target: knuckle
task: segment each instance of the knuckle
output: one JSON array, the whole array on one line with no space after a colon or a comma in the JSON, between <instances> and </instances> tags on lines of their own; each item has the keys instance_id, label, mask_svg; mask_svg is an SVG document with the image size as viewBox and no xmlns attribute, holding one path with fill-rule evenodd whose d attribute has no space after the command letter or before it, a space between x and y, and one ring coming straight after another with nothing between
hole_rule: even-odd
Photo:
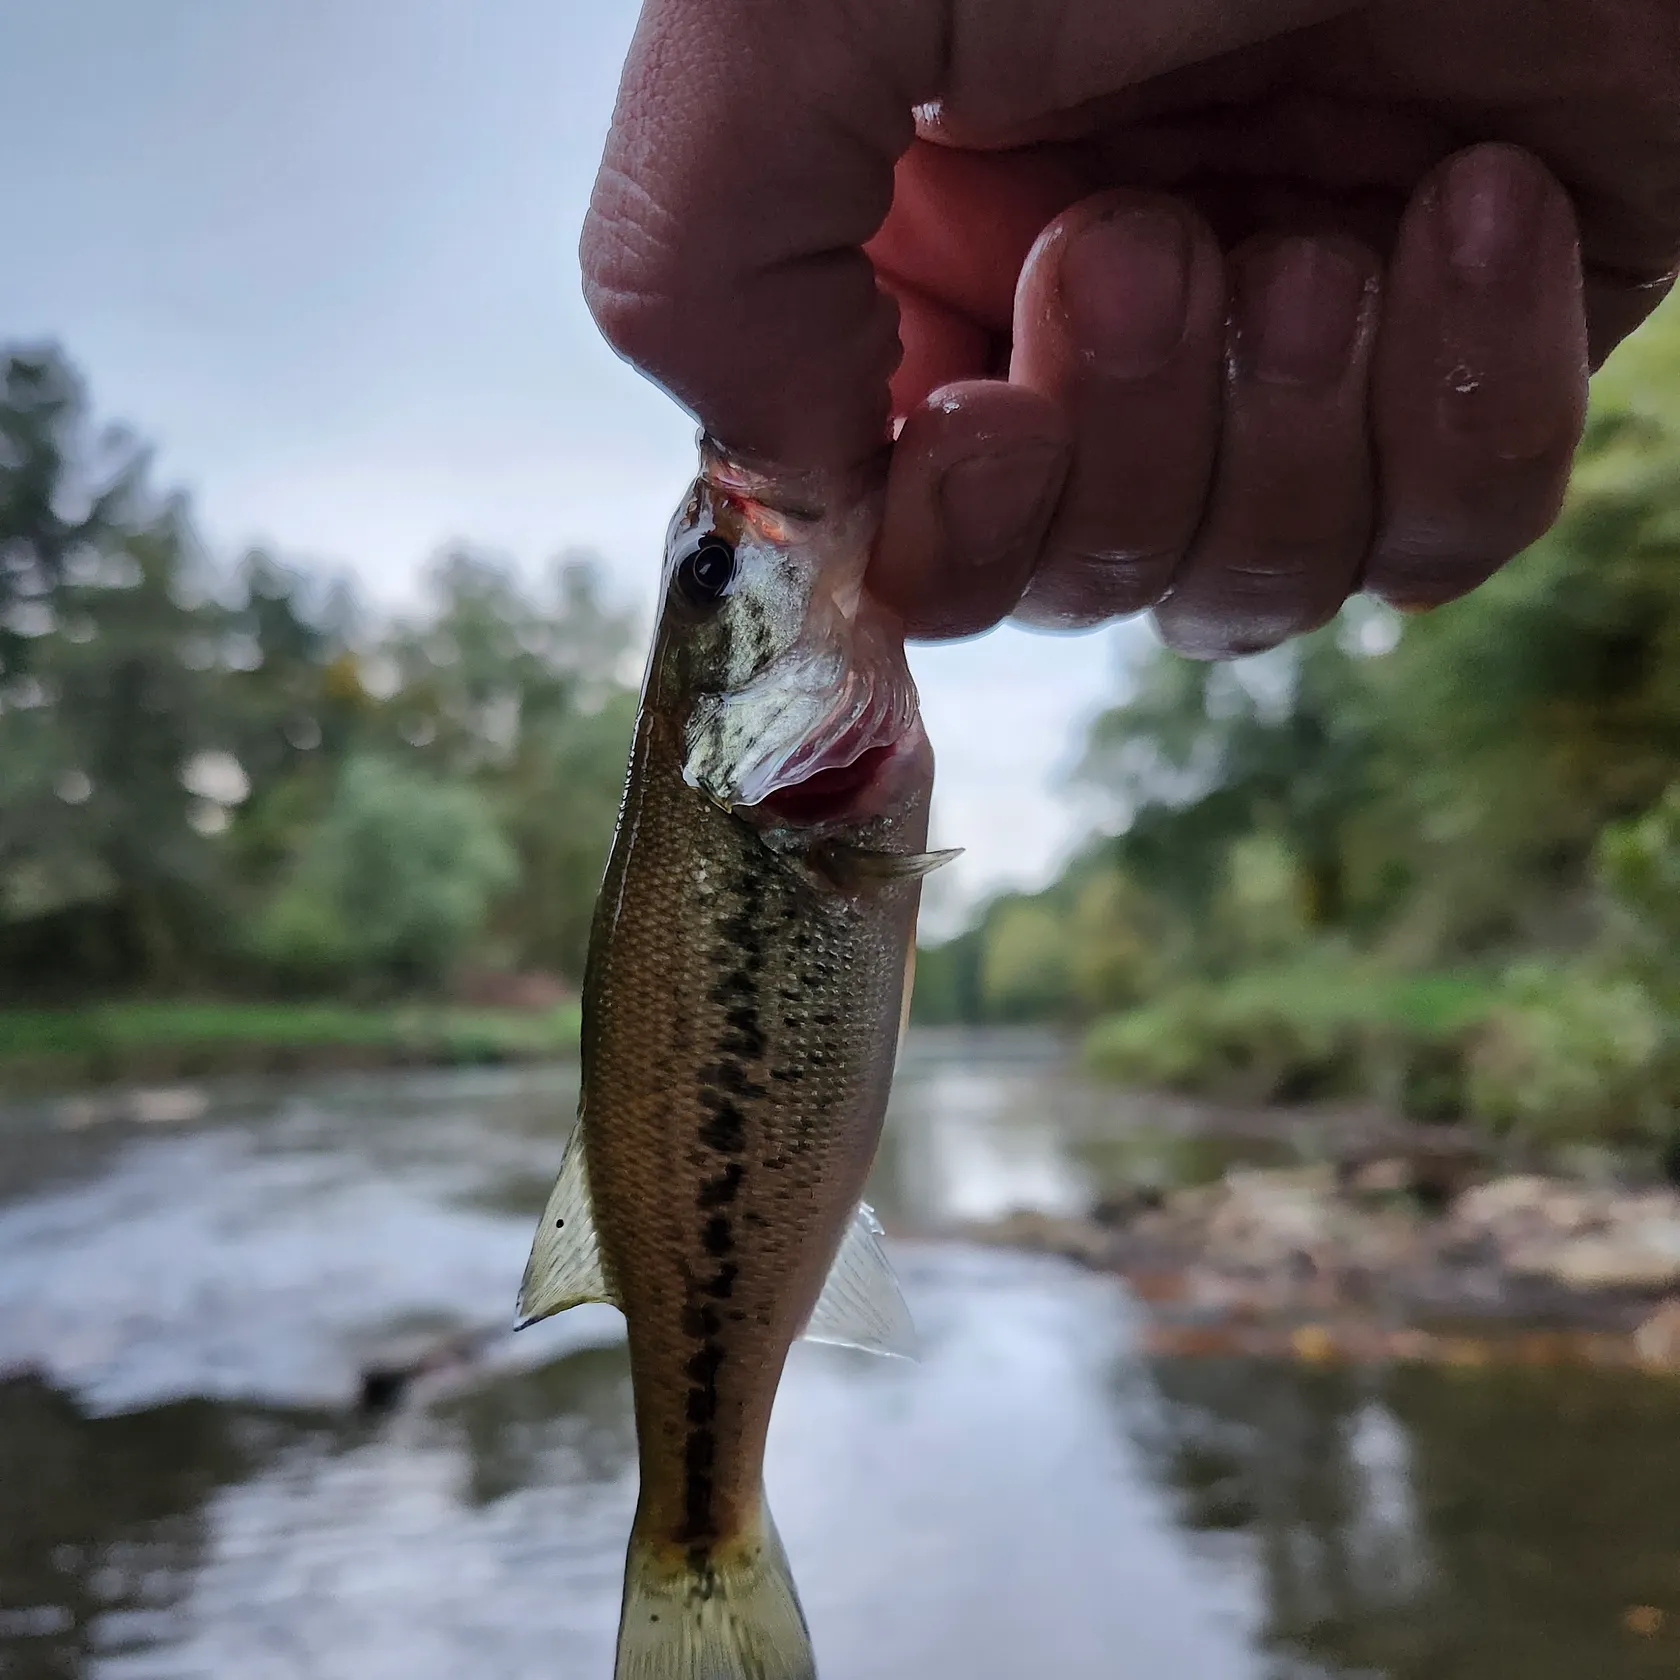
<instances>
[{"instance_id":1,"label":"knuckle","mask_svg":"<svg viewBox=\"0 0 1680 1680\"><path fill-rule=\"evenodd\" d=\"M579 249L585 302L604 337L619 353L644 366L659 360L671 344L682 309L674 284L683 269L672 239L671 220L645 191L624 176L603 177L586 219Z\"/></svg>"}]
</instances>

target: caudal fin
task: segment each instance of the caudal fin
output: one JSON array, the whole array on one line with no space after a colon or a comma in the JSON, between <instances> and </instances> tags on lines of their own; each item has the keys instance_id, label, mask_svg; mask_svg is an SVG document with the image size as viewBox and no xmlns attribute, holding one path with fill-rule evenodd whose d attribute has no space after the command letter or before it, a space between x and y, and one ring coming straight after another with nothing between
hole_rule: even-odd
<instances>
[{"instance_id":1,"label":"caudal fin","mask_svg":"<svg viewBox=\"0 0 1680 1680\"><path fill-rule=\"evenodd\" d=\"M629 1551L614 1680L815 1680L815 1664L805 1620L781 1543L766 1512L761 1536L744 1546L704 1553L653 1547L633 1533Z\"/></svg>"}]
</instances>

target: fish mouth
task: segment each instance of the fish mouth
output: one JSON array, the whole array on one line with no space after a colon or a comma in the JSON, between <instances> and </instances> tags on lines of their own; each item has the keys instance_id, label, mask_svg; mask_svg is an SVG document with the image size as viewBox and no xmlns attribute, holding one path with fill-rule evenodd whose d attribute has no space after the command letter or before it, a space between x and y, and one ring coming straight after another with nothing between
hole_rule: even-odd
<instances>
[{"instance_id":1,"label":"fish mouth","mask_svg":"<svg viewBox=\"0 0 1680 1680\"><path fill-rule=\"evenodd\" d=\"M755 788L743 789L742 816L805 828L823 827L875 815L879 792L893 779L890 772L920 724L913 684L871 682L866 678L844 695L819 726L775 764L774 771Z\"/></svg>"},{"instance_id":2,"label":"fish mouth","mask_svg":"<svg viewBox=\"0 0 1680 1680\"><path fill-rule=\"evenodd\" d=\"M901 657L889 658L889 648L864 647L867 657L853 659L836 682L833 660L825 659L791 675L780 673L751 690L706 700L690 720L684 778L719 805L751 821L813 826L839 821L864 809L903 746L920 731L919 708L915 685Z\"/></svg>"},{"instance_id":3,"label":"fish mouth","mask_svg":"<svg viewBox=\"0 0 1680 1680\"><path fill-rule=\"evenodd\" d=\"M805 828L822 827L874 814L872 796L884 782L895 760L900 756L902 741L867 747L847 764L822 768L771 793L750 810L789 826Z\"/></svg>"}]
</instances>

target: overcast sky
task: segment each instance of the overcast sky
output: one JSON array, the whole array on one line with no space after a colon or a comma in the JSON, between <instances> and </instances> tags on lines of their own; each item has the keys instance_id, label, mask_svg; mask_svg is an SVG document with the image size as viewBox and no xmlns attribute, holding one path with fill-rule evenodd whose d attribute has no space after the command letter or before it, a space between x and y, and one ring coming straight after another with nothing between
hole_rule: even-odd
<instances>
[{"instance_id":1,"label":"overcast sky","mask_svg":"<svg viewBox=\"0 0 1680 1680\"><path fill-rule=\"evenodd\" d=\"M429 554L454 537L499 550L530 570L568 544L598 549L618 593L649 610L664 522L693 466L693 423L603 346L579 298L575 244L636 6L621 0L0 0L0 228L0 337L59 339L88 376L99 413L128 421L157 445L161 478L190 489L203 535L222 553L262 540L285 553L351 569L374 602L402 600ZM1113 690L1117 634L1054 639L1007 629L968 644L913 654L939 764L937 841L969 848L929 903L936 912L995 884L1042 881L1076 830L1072 808L1055 793L1082 718Z\"/></svg>"}]
</instances>

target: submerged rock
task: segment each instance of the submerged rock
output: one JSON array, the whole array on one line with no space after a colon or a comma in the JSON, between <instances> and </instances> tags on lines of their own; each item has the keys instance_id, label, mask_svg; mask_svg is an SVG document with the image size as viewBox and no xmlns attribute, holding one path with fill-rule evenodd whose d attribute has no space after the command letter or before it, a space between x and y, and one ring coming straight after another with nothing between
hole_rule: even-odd
<instances>
[{"instance_id":1,"label":"submerged rock","mask_svg":"<svg viewBox=\"0 0 1680 1680\"><path fill-rule=\"evenodd\" d=\"M1680 1372L1680 1299L1670 1299L1643 1321L1634 1333L1634 1345L1641 1362L1650 1368L1669 1371Z\"/></svg>"},{"instance_id":2,"label":"submerged rock","mask_svg":"<svg viewBox=\"0 0 1680 1680\"><path fill-rule=\"evenodd\" d=\"M1169 1193L1156 1205L1111 1200L1082 1220L1019 1212L988 1230L988 1239L1058 1255L1138 1279L1139 1294L1159 1313L1209 1322L1280 1322L1304 1314L1374 1316L1392 1327L1457 1319L1591 1329L1628 1337L1644 1318L1644 1346L1668 1348L1680 1369L1680 1297L1661 1313L1647 1317L1651 1300L1680 1292L1680 1192L1669 1188L1632 1189L1530 1174L1507 1175L1458 1190L1440 1211L1416 1193L1416 1180L1404 1158L1377 1154L1351 1175L1342 1164L1286 1170L1233 1170L1216 1183Z\"/></svg>"},{"instance_id":3,"label":"submerged rock","mask_svg":"<svg viewBox=\"0 0 1680 1680\"><path fill-rule=\"evenodd\" d=\"M208 1093L196 1086L138 1088L103 1096L72 1098L60 1104L56 1121L63 1130L76 1130L95 1125L121 1123L152 1125L190 1124L204 1117L209 1107Z\"/></svg>"}]
</instances>

